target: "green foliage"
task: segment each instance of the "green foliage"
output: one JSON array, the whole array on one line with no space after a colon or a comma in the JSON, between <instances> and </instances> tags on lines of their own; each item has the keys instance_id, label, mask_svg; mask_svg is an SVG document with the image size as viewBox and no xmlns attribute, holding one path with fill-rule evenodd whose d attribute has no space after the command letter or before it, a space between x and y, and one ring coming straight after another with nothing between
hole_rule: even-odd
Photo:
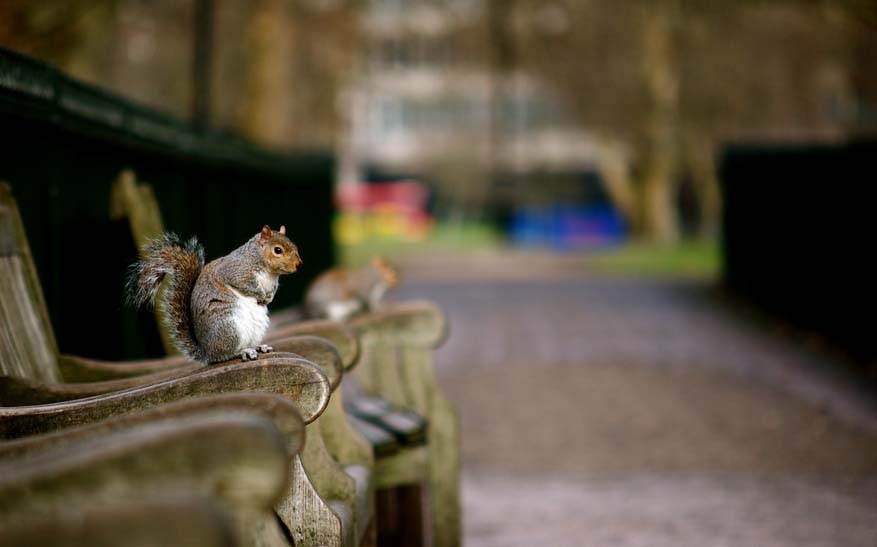
<instances>
[{"instance_id":1,"label":"green foliage","mask_svg":"<svg viewBox=\"0 0 877 547\"><path fill-rule=\"evenodd\" d=\"M584 260L587 268L592 271L599 273L623 276L716 278L719 274L721 266L721 254L717 242L693 241L670 246L639 244L631 244L615 249L588 255Z\"/></svg>"}]
</instances>

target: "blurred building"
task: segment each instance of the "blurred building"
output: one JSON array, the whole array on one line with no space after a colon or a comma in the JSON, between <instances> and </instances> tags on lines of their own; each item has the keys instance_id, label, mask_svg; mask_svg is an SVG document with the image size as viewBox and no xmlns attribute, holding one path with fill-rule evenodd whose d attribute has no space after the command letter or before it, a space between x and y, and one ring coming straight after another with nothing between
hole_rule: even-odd
<instances>
[{"instance_id":1,"label":"blurred building","mask_svg":"<svg viewBox=\"0 0 877 547\"><path fill-rule=\"evenodd\" d=\"M349 131L340 137L340 186L418 179L454 201L457 208L511 210L540 201L539 193L572 205L594 196L595 146L588 133L565 112L559 100L540 81L520 70L498 72L492 65L488 6L482 1L371 0L359 16L363 41L357 74L342 97Z\"/></svg>"},{"instance_id":2,"label":"blurred building","mask_svg":"<svg viewBox=\"0 0 877 547\"><path fill-rule=\"evenodd\" d=\"M364 42L359 74L344 97L349 117L349 135L341 145L346 167L341 182L362 181L382 173L420 174L442 161L450 160L517 173L540 171L575 171L593 166L594 147L587 133L565 116L557 100L534 79L520 72L500 76L491 71L484 1L371 0L361 15Z\"/></svg>"},{"instance_id":3,"label":"blurred building","mask_svg":"<svg viewBox=\"0 0 877 547\"><path fill-rule=\"evenodd\" d=\"M475 156L486 154L488 118L489 78L472 60L464 57L467 53L454 38L465 30L477 16L476 3L460 2L446 4L384 0L371 0L360 17L363 33L362 55L357 77L347 95L350 124L348 160L356 174L352 180L363 180L371 170L401 173L423 172L423 166L455 143L455 137L465 133L468 150Z\"/></svg>"}]
</instances>

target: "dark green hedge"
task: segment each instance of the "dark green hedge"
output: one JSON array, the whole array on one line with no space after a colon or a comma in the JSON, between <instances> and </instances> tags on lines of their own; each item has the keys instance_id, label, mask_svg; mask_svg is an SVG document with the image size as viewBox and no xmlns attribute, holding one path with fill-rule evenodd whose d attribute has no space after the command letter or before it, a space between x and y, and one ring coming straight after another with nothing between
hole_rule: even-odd
<instances>
[{"instance_id":1,"label":"dark green hedge","mask_svg":"<svg viewBox=\"0 0 877 547\"><path fill-rule=\"evenodd\" d=\"M877 263L874 259L877 246L877 217L874 198L877 179L877 141L838 145L788 146L735 146L727 150L721 163L720 176L724 198L723 243L725 284L737 293L800 326L823 333L849 349L870 359L877 357L874 314L877 309Z\"/></svg>"}]
</instances>

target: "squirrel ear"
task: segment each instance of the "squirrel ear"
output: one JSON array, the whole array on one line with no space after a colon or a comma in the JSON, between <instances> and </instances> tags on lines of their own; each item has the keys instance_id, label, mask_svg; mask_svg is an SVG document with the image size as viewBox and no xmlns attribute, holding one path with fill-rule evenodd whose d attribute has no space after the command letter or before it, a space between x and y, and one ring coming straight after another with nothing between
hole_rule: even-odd
<instances>
[{"instance_id":1,"label":"squirrel ear","mask_svg":"<svg viewBox=\"0 0 877 547\"><path fill-rule=\"evenodd\" d=\"M284 235L286 234L286 230L285 225L282 225L279 230L279 233Z\"/></svg>"},{"instance_id":2,"label":"squirrel ear","mask_svg":"<svg viewBox=\"0 0 877 547\"><path fill-rule=\"evenodd\" d=\"M260 235L260 239L264 240L270 238L272 234L272 231L268 225L264 225L261 231Z\"/></svg>"}]
</instances>

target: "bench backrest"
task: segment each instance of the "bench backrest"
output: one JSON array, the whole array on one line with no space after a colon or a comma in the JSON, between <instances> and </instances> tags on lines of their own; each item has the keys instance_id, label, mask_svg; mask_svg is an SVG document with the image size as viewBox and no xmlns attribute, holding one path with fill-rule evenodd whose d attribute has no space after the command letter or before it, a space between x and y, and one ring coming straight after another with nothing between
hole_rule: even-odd
<instances>
[{"instance_id":1,"label":"bench backrest","mask_svg":"<svg viewBox=\"0 0 877 547\"><path fill-rule=\"evenodd\" d=\"M41 288L17 206L7 183L0 182L0 375L20 377L48 383L61 382L61 376L57 360L58 351Z\"/></svg>"},{"instance_id":2,"label":"bench backrest","mask_svg":"<svg viewBox=\"0 0 877 547\"><path fill-rule=\"evenodd\" d=\"M127 219L130 227L133 239L138 249L142 249L147 242L161 235L165 230L159 206L152 188L148 183L138 182L133 171L127 169L122 171L112 187L111 194L110 216L114 220ZM172 343L170 334L159 315L155 313L158 329L166 355L180 354ZM163 283L160 293L164 290L166 283Z\"/></svg>"},{"instance_id":3,"label":"bench backrest","mask_svg":"<svg viewBox=\"0 0 877 547\"><path fill-rule=\"evenodd\" d=\"M110 215L113 220L128 218L134 241L139 247L149 240L161 235L165 230L159 207L152 188L149 184L137 181L133 171L126 169L120 173L111 190L111 208Z\"/></svg>"}]
</instances>

